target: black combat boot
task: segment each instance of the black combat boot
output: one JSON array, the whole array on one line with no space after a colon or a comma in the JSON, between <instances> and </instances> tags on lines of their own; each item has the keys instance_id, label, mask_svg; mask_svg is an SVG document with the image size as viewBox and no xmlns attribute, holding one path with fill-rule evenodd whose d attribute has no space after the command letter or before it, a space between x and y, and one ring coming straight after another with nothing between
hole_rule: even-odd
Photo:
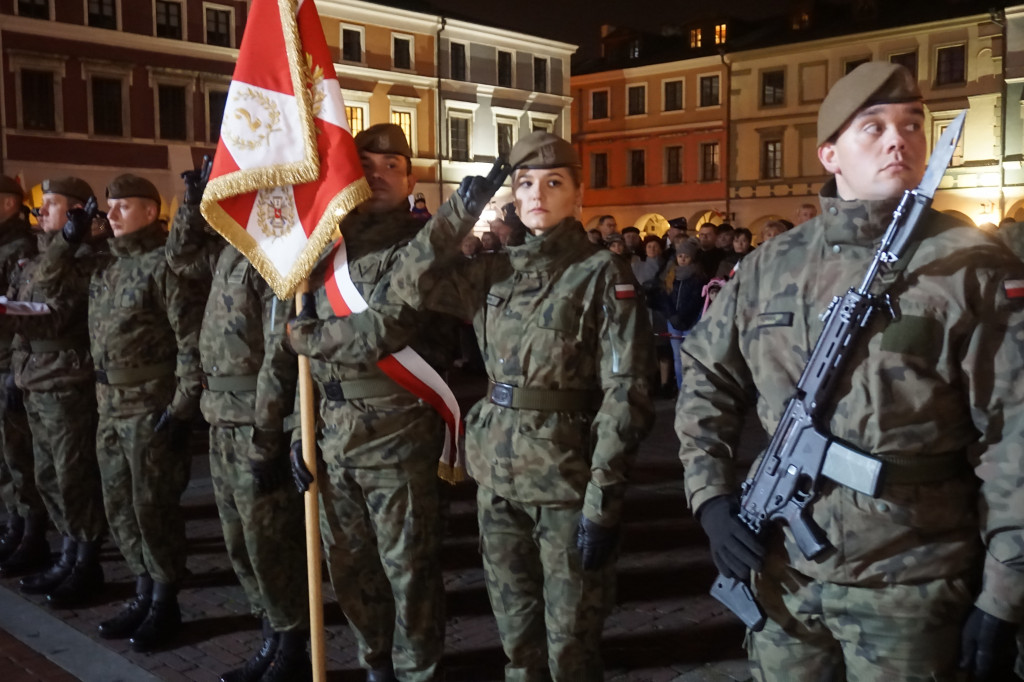
<instances>
[{"instance_id":1,"label":"black combat boot","mask_svg":"<svg viewBox=\"0 0 1024 682\"><path fill-rule=\"evenodd\" d=\"M147 574L137 577L136 583L136 596L121 613L111 619L101 622L98 628L100 637L106 639L122 639L130 637L139 627L148 615L152 603L153 579Z\"/></svg>"},{"instance_id":2,"label":"black combat boot","mask_svg":"<svg viewBox=\"0 0 1024 682\"><path fill-rule=\"evenodd\" d=\"M105 583L103 571L98 558L100 540L79 542L74 566L68 576L47 595L47 600L51 607L59 609L76 608L96 597L103 588Z\"/></svg>"},{"instance_id":3,"label":"black combat boot","mask_svg":"<svg viewBox=\"0 0 1024 682\"><path fill-rule=\"evenodd\" d=\"M176 586L166 583L154 583L152 602L148 613L142 623L130 638L130 642L132 650L139 653L144 653L166 648L170 645L181 626L181 615L176 596L177 592Z\"/></svg>"},{"instance_id":4,"label":"black combat boot","mask_svg":"<svg viewBox=\"0 0 1024 682\"><path fill-rule=\"evenodd\" d=\"M366 675L366 682L397 682L397 678L396 678L392 667L381 669L368 669Z\"/></svg>"},{"instance_id":5,"label":"black combat boot","mask_svg":"<svg viewBox=\"0 0 1024 682\"><path fill-rule=\"evenodd\" d=\"M270 665L278 649L279 643L279 635L272 630L268 618L263 618L263 642L257 653L244 664L242 668L230 671L221 676L220 682L259 682Z\"/></svg>"},{"instance_id":6,"label":"black combat boot","mask_svg":"<svg viewBox=\"0 0 1024 682\"><path fill-rule=\"evenodd\" d=\"M18 546L4 562L0 563L0 578L11 578L44 570L49 564L51 559L50 548L45 536L47 521L47 517L43 515L32 515L26 519L22 538Z\"/></svg>"},{"instance_id":7,"label":"black combat boot","mask_svg":"<svg viewBox=\"0 0 1024 682\"><path fill-rule=\"evenodd\" d=\"M57 559L47 570L24 577L19 582L19 590L26 594L45 594L49 592L62 582L72 572L77 554L77 539L65 535L62 540L62 549Z\"/></svg>"},{"instance_id":8,"label":"black combat boot","mask_svg":"<svg viewBox=\"0 0 1024 682\"><path fill-rule=\"evenodd\" d=\"M309 682L312 678L311 664L306 649L308 634L305 630L292 630L277 633L280 638L278 648L273 660L260 682Z\"/></svg>"},{"instance_id":9,"label":"black combat boot","mask_svg":"<svg viewBox=\"0 0 1024 682\"><path fill-rule=\"evenodd\" d=\"M3 533L0 537L0 563L6 560L17 548L21 541L24 532L25 522L24 518L14 512L8 520Z\"/></svg>"}]
</instances>

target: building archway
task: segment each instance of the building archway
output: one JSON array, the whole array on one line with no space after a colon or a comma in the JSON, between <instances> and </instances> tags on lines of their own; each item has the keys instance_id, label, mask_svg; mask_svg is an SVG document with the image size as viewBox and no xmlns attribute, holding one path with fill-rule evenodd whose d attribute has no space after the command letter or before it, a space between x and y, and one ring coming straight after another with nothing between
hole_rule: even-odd
<instances>
[{"instance_id":1,"label":"building archway","mask_svg":"<svg viewBox=\"0 0 1024 682\"><path fill-rule=\"evenodd\" d=\"M692 230L695 235L703 223L710 223L716 225L722 224L725 220L724 215L718 211L712 210L708 210L694 214L688 222L688 231Z\"/></svg>"},{"instance_id":2,"label":"building archway","mask_svg":"<svg viewBox=\"0 0 1024 682\"><path fill-rule=\"evenodd\" d=\"M780 221L784 219L776 214L766 214L750 222L748 227L754 238L753 242L756 246L761 243L761 231L765 223L772 221Z\"/></svg>"},{"instance_id":3,"label":"building archway","mask_svg":"<svg viewBox=\"0 0 1024 682\"><path fill-rule=\"evenodd\" d=\"M634 222L634 226L640 230L641 239L648 234L652 234L660 238L666 233L669 227L668 220L662 215L655 213L649 213L641 216Z\"/></svg>"},{"instance_id":4,"label":"building archway","mask_svg":"<svg viewBox=\"0 0 1024 682\"><path fill-rule=\"evenodd\" d=\"M1010 218L1016 222L1020 222L1024 221L1024 198L1013 203L1004 216Z\"/></svg>"}]
</instances>

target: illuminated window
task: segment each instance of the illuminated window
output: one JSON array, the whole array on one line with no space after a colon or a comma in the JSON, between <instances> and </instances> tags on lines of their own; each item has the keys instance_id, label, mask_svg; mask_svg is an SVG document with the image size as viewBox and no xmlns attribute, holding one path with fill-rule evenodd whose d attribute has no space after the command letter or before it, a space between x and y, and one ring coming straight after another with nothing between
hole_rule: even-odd
<instances>
[{"instance_id":1,"label":"illuminated window","mask_svg":"<svg viewBox=\"0 0 1024 682\"><path fill-rule=\"evenodd\" d=\"M412 113L407 111L391 111L391 123L399 126L402 130L406 138L406 140L411 142L413 139L413 132Z\"/></svg>"},{"instance_id":2,"label":"illuminated window","mask_svg":"<svg viewBox=\"0 0 1024 682\"><path fill-rule=\"evenodd\" d=\"M691 29L690 34L690 48L700 48L702 43L702 34L701 29L697 28L698 29Z\"/></svg>"},{"instance_id":3,"label":"illuminated window","mask_svg":"<svg viewBox=\"0 0 1024 682\"><path fill-rule=\"evenodd\" d=\"M345 106L346 116L351 133L355 135L361 132L365 129L364 116L364 108L357 106Z\"/></svg>"},{"instance_id":4,"label":"illuminated window","mask_svg":"<svg viewBox=\"0 0 1024 682\"><path fill-rule=\"evenodd\" d=\"M719 24L715 26L715 44L718 45L724 44L726 42L727 32L727 24Z\"/></svg>"}]
</instances>

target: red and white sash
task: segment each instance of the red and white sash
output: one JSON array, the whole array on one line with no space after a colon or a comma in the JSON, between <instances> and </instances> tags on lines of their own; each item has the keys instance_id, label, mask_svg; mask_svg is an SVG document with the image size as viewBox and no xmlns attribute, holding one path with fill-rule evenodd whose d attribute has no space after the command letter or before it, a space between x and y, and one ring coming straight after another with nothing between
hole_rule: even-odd
<instances>
[{"instance_id":1,"label":"red and white sash","mask_svg":"<svg viewBox=\"0 0 1024 682\"><path fill-rule=\"evenodd\" d=\"M438 469L439 476L445 480L454 483L466 478L465 459L458 446L459 427L461 423L460 408L450 388L438 373L412 348L406 347L401 350L379 361L377 366L399 385L429 404L442 416L446 425L445 442ZM339 239L333 248L330 267L325 283L326 293L334 314L340 318L366 311L369 306L352 281L347 261L347 252L343 238Z\"/></svg>"}]
</instances>

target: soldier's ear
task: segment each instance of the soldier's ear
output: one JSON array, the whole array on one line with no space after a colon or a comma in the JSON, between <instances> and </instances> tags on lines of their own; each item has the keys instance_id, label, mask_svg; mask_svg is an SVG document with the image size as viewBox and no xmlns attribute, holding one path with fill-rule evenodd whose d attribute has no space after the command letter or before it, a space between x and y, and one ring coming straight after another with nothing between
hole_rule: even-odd
<instances>
[{"instance_id":1,"label":"soldier's ear","mask_svg":"<svg viewBox=\"0 0 1024 682\"><path fill-rule=\"evenodd\" d=\"M819 147L817 151L819 160L828 173L834 175L838 173L840 169L839 160L839 154L835 144L831 142L826 142Z\"/></svg>"}]
</instances>

